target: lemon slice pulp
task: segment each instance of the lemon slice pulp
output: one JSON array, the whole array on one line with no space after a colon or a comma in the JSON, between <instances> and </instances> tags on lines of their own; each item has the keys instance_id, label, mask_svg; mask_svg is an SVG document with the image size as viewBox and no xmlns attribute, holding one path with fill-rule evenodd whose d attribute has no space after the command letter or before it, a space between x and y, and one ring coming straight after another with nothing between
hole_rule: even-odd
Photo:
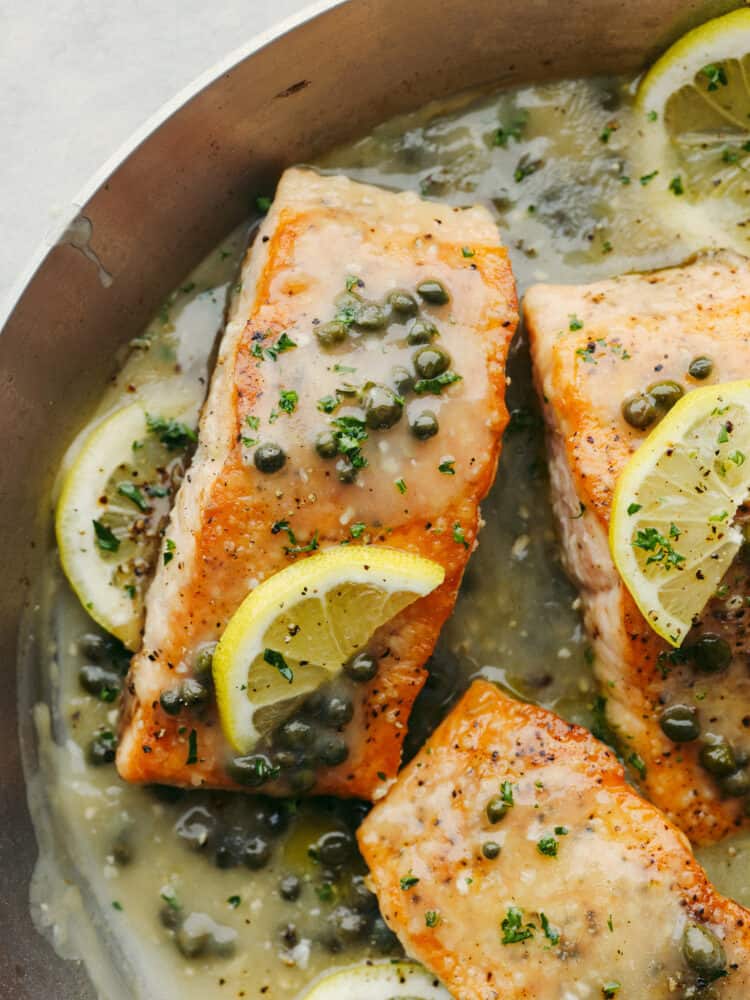
<instances>
[{"instance_id":1,"label":"lemon slice pulp","mask_svg":"<svg viewBox=\"0 0 750 1000\"><path fill-rule=\"evenodd\" d=\"M673 645L678 647L714 592L742 544L743 534L732 524L738 507L750 494L750 380L695 389L679 401L633 455L618 480L611 508L610 548L619 573L651 627Z\"/></svg>"},{"instance_id":2,"label":"lemon slice pulp","mask_svg":"<svg viewBox=\"0 0 750 1000\"><path fill-rule=\"evenodd\" d=\"M684 35L659 59L644 77L637 92L636 105L642 116L642 141L637 151L644 174L660 173L659 183L649 185L649 193L659 207L704 242L732 247L746 254L750 249L750 52L750 10L742 9L712 20Z\"/></svg>"},{"instance_id":3,"label":"lemon slice pulp","mask_svg":"<svg viewBox=\"0 0 750 1000\"><path fill-rule=\"evenodd\" d=\"M73 459L65 474L56 508L55 527L62 568L83 606L97 623L120 639L130 649L137 648L143 616L144 596L159 549L161 533L180 474L184 447L194 436L190 426L175 421L186 409L185 399L179 396L164 402L157 415L138 402L122 407L85 432L72 446Z\"/></svg>"},{"instance_id":4,"label":"lemon slice pulp","mask_svg":"<svg viewBox=\"0 0 750 1000\"><path fill-rule=\"evenodd\" d=\"M445 576L442 567L431 561L400 550L376 546L345 546L329 549L292 564L259 585L245 599L227 625L213 656L213 672L222 729L234 748L244 754L293 711L300 699L339 673L348 659L367 644L374 631L419 597L424 596L441 584Z\"/></svg>"},{"instance_id":5,"label":"lemon slice pulp","mask_svg":"<svg viewBox=\"0 0 750 1000\"><path fill-rule=\"evenodd\" d=\"M397 962L384 962L364 963L324 975L312 988L301 996L299 1000L375 1000L451 1000L451 996L433 975L416 963L407 961Z\"/></svg>"}]
</instances>

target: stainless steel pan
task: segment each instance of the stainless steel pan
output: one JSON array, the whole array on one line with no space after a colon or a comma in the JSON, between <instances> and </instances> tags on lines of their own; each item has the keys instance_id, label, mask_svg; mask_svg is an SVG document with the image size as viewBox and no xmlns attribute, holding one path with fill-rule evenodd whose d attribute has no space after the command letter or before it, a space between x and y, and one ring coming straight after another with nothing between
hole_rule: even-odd
<instances>
[{"instance_id":1,"label":"stainless steel pan","mask_svg":"<svg viewBox=\"0 0 750 1000\"><path fill-rule=\"evenodd\" d=\"M251 41L169 106L92 183L82 199L78 223L58 244L41 252L0 336L0 535L3 572L0 581L0 734L0 998L84 998L93 994L81 969L59 959L33 928L29 917L28 884L37 851L27 809L19 744L23 740L27 767L34 767L30 717L18 717L15 668L21 611L27 623L20 669L33 694L42 679L35 674L33 589L41 545L49 528L48 490L59 458L112 368L114 350L143 326L168 292L246 214L253 193L268 190L285 164L310 160L325 148L366 131L380 120L452 92L492 81L513 84L527 80L636 70L691 23L738 4L697 0L356 0L343 2L320 3L273 34Z\"/></svg>"}]
</instances>

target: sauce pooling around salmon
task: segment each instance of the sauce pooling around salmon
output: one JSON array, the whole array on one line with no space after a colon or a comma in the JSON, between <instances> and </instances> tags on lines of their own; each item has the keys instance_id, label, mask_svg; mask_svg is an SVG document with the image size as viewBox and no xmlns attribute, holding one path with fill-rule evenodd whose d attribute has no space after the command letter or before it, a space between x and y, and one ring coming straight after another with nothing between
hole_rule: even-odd
<instances>
[{"instance_id":1,"label":"sauce pooling around salmon","mask_svg":"<svg viewBox=\"0 0 750 1000\"><path fill-rule=\"evenodd\" d=\"M289 1000L326 968L401 952L362 881L365 869L351 838L365 811L355 800L343 808L327 800L285 804L281 817L263 797L130 786L119 780L111 764L89 764L87 750L98 734L116 735L116 712L107 692L123 683L121 654L105 645L67 589L51 554L43 614L52 651L44 667L60 686L50 693L54 741L38 712L45 754L35 797L35 821L70 852L70 867L47 850L33 893L40 925L56 924L70 951L83 952L98 983L116 965L129 985L105 983L111 996L203 998L211 995ZM629 81L609 79L537 84L487 95L461 95L384 124L354 144L328 153L318 165L326 171L463 206L485 204L507 244L521 291L534 281L589 282L618 273L678 263L695 248L680 236L679 215L670 227L649 213L647 198L659 178L643 189L629 155L634 140ZM507 402L511 415L497 479L483 505L480 544L469 563L455 610L443 630L406 734L407 754L413 754L473 676L482 675L572 721L605 731L576 593L562 570L548 496L547 463L523 333L509 352ZM177 383L199 406L206 388L208 361L228 293L236 293L247 226L226 239L170 296L144 332L139 331L112 382L105 389L97 415ZM750 902L750 848L742 835L700 852L722 893ZM69 881L78 883L99 924L117 943L82 935L86 914L73 907ZM97 695L78 680L83 667L106 666L109 680ZM49 882L53 860L59 863L68 882ZM337 296L350 270L346 266L330 291ZM290 542L283 533L270 539L280 548Z\"/></svg>"}]
</instances>

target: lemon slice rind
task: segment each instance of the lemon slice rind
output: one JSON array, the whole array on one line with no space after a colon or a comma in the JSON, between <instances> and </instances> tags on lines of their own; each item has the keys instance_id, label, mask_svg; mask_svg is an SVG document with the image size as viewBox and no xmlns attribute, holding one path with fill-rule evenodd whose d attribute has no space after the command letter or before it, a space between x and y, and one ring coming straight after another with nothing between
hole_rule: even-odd
<instances>
[{"instance_id":1,"label":"lemon slice rind","mask_svg":"<svg viewBox=\"0 0 750 1000\"><path fill-rule=\"evenodd\" d=\"M703 70L742 60L750 54L750 9L740 9L709 21L685 34L664 53L644 76L638 87L635 106L642 119L639 130L640 141L634 148L639 167L645 175L661 175L645 191L649 200L671 226L690 233L701 245L731 247L747 254L750 245L750 234L747 227L745 169L746 163L722 162L721 153L726 145L732 153L737 148L750 163L750 149L742 150L741 145L750 138L750 92L747 66L739 64L736 75L744 86L740 88L747 101L745 114L736 115L723 106L724 86L718 83L715 91L708 91ZM669 99L681 93L688 93L714 125L696 131L694 115L683 115L685 128L678 131L686 156L678 156L668 121L675 118ZM726 194L738 185L743 187L738 200Z\"/></svg>"},{"instance_id":2,"label":"lemon slice rind","mask_svg":"<svg viewBox=\"0 0 750 1000\"><path fill-rule=\"evenodd\" d=\"M673 646L679 646L717 587L742 544L743 534L732 524L737 511L750 492L750 380L698 388L682 398L636 451L619 477L613 499L610 524L610 548L618 572L650 626Z\"/></svg>"},{"instance_id":3,"label":"lemon slice rind","mask_svg":"<svg viewBox=\"0 0 750 1000\"><path fill-rule=\"evenodd\" d=\"M322 551L286 567L253 589L230 620L213 655L213 671L219 714L225 735L236 750L245 754L293 709L300 699L325 682L334 678L352 654L364 647L374 631L408 605L435 589L444 580L444 570L437 563L401 550L378 546L342 546Z\"/></svg>"}]
</instances>

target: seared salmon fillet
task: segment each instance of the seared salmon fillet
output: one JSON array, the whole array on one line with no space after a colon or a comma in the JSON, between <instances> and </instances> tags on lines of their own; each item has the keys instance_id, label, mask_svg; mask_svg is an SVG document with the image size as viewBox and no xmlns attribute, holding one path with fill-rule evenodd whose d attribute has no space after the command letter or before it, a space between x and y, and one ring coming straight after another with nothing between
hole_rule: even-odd
<instances>
[{"instance_id":1,"label":"seared salmon fillet","mask_svg":"<svg viewBox=\"0 0 750 1000\"><path fill-rule=\"evenodd\" d=\"M566 568L581 592L585 621L595 654L595 666L606 701L607 717L646 794L697 844L708 844L747 822L750 775L743 768L750 756L750 674L747 667L750 588L746 569L737 561L683 644L682 651L693 649L702 636L719 636L729 662L710 675L687 655L673 650L652 631L618 576L607 545L610 507L618 475L648 432L631 427L622 416L622 402L656 382L673 380L687 392L700 385L746 378L750 372L750 262L727 252L699 257L687 265L647 274L632 274L586 286L534 286L525 297L525 312L537 385L546 418L554 509L559 524ZM694 715L701 737L681 744L670 741L660 725L664 711L679 705ZM739 771L718 780L700 762L704 745L719 740L732 747ZM687 374L692 359L709 358L713 368L701 381Z\"/></svg>"},{"instance_id":2,"label":"seared salmon fillet","mask_svg":"<svg viewBox=\"0 0 750 1000\"><path fill-rule=\"evenodd\" d=\"M717 894L694 859L685 836L630 787L613 752L582 729L541 708L510 699L488 682L477 680L363 823L358 838L384 918L412 957L421 961L442 980L457 1000L570 1000L574 998L648 1000L709 996L719 1000L740 1000L750 995L750 912Z\"/></svg>"},{"instance_id":3,"label":"seared salmon fillet","mask_svg":"<svg viewBox=\"0 0 750 1000\"><path fill-rule=\"evenodd\" d=\"M220 728L214 703L165 711L162 696L196 674L243 598L264 579L313 551L357 540L417 552L445 567L445 584L385 625L377 636L378 670L372 681L350 685L354 718L337 728L346 738L345 761L320 763L306 791L372 798L397 772L409 711L426 678L425 663L450 612L479 527L479 503L494 479L507 412L504 402L506 353L517 323L517 305L510 263L490 215L480 207L462 210L303 169L285 172L271 209L245 261L200 422L198 447L167 524L164 555L148 594L143 646L132 663L122 717L116 766L127 781L231 787L226 767L233 754ZM282 775L264 782L264 792L285 793L291 787ZM288 753L280 766L295 771Z\"/></svg>"}]
</instances>

